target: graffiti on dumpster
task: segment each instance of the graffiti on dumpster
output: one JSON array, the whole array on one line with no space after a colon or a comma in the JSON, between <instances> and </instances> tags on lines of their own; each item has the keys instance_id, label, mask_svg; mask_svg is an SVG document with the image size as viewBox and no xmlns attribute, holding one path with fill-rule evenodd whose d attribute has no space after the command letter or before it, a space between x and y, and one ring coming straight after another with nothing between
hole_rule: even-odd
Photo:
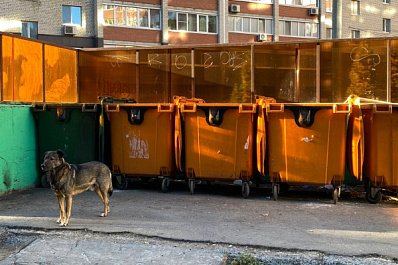
<instances>
[{"instance_id":1,"label":"graffiti on dumpster","mask_svg":"<svg viewBox=\"0 0 398 265\"><path fill-rule=\"evenodd\" d=\"M129 138L129 158L131 158L136 159L134 158L143 159L149 159L148 140L144 140L139 137L141 136L134 134L136 133L130 133L126 135L126 138Z\"/></svg>"}]
</instances>

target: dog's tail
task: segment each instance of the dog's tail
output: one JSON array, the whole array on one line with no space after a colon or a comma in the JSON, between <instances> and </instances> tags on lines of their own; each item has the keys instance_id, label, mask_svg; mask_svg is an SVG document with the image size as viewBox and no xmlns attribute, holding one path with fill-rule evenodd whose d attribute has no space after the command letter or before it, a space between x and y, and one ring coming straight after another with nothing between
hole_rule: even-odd
<instances>
[{"instance_id":1,"label":"dog's tail","mask_svg":"<svg viewBox=\"0 0 398 265\"><path fill-rule=\"evenodd\" d=\"M109 196L112 196L113 192L112 176L112 175L111 171L110 173L110 180L111 178L110 185L108 191Z\"/></svg>"}]
</instances>

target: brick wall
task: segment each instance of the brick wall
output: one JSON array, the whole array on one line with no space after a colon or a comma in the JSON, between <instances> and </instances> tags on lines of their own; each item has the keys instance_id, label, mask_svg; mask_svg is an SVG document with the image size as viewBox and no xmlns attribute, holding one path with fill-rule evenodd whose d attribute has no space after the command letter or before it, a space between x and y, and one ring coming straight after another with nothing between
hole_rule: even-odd
<instances>
[{"instance_id":1,"label":"brick wall","mask_svg":"<svg viewBox=\"0 0 398 265\"><path fill-rule=\"evenodd\" d=\"M106 26L104 29L104 39L107 40L125 41L134 42L157 43L161 42L161 32L157 30L138 29L121 27Z\"/></svg>"},{"instance_id":2,"label":"brick wall","mask_svg":"<svg viewBox=\"0 0 398 265\"><path fill-rule=\"evenodd\" d=\"M122 2L130 2L136 4L148 4L159 5L161 4L161 0L137 0L139 1L135 0L125 0Z\"/></svg>"},{"instance_id":3,"label":"brick wall","mask_svg":"<svg viewBox=\"0 0 398 265\"><path fill-rule=\"evenodd\" d=\"M168 0L168 4L170 8L175 7L191 8L195 9L214 10L218 10L218 1L216 0L201 0L197 1L190 0L192 1L182 0Z\"/></svg>"},{"instance_id":4,"label":"brick wall","mask_svg":"<svg viewBox=\"0 0 398 265\"><path fill-rule=\"evenodd\" d=\"M251 34L233 33L229 33L229 43L249 43L258 42L258 34ZM272 35L268 35L268 41L272 41Z\"/></svg>"},{"instance_id":5,"label":"brick wall","mask_svg":"<svg viewBox=\"0 0 398 265\"><path fill-rule=\"evenodd\" d=\"M272 5L266 4L261 4L250 2L233 1L229 1L229 6L232 4L240 5L240 12L243 13L250 14L254 14L264 16L264 15L271 16L272 16L273 12L272 9Z\"/></svg>"},{"instance_id":6,"label":"brick wall","mask_svg":"<svg viewBox=\"0 0 398 265\"><path fill-rule=\"evenodd\" d=\"M200 34L196 33L178 32L169 32L169 44L198 44L217 43L218 41L218 36L215 34Z\"/></svg>"},{"instance_id":7,"label":"brick wall","mask_svg":"<svg viewBox=\"0 0 398 265\"><path fill-rule=\"evenodd\" d=\"M308 15L309 9L310 8L304 8L285 6L280 6L279 11L280 18L281 17L287 17L303 19L309 19L318 20L318 16L317 15L313 16L314 15Z\"/></svg>"}]
</instances>

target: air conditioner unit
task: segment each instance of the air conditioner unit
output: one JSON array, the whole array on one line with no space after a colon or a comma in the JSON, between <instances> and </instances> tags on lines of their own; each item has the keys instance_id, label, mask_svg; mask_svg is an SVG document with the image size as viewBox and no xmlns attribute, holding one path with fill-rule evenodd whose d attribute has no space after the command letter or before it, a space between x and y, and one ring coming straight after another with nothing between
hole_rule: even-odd
<instances>
[{"instance_id":1,"label":"air conditioner unit","mask_svg":"<svg viewBox=\"0 0 398 265\"><path fill-rule=\"evenodd\" d=\"M230 13L239 13L240 11L240 5L232 4L230 6Z\"/></svg>"},{"instance_id":2,"label":"air conditioner unit","mask_svg":"<svg viewBox=\"0 0 398 265\"><path fill-rule=\"evenodd\" d=\"M68 25L64 25L64 34L67 35L75 35L76 33L76 26Z\"/></svg>"},{"instance_id":3,"label":"air conditioner unit","mask_svg":"<svg viewBox=\"0 0 398 265\"><path fill-rule=\"evenodd\" d=\"M261 41L259 42L263 41L267 41L267 34L263 33L262 33L258 35L258 41Z\"/></svg>"},{"instance_id":4,"label":"air conditioner unit","mask_svg":"<svg viewBox=\"0 0 398 265\"><path fill-rule=\"evenodd\" d=\"M309 15L319 15L319 9L315 7L313 8L309 8Z\"/></svg>"}]
</instances>

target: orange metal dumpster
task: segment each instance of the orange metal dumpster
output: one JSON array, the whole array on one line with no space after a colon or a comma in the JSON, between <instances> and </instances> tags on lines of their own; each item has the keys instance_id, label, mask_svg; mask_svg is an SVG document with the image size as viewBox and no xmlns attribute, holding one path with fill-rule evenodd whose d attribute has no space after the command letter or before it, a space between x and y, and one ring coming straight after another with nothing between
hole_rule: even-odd
<instances>
[{"instance_id":1,"label":"orange metal dumpster","mask_svg":"<svg viewBox=\"0 0 398 265\"><path fill-rule=\"evenodd\" d=\"M336 204L340 193L341 185L344 179L345 167L347 116L351 111L351 104L299 104L294 103L290 104L271 103L260 106L267 115L267 132L268 162L270 178L272 183L272 189L274 200L278 200L278 195L280 191L280 184L285 183L291 185L308 185L321 186L330 184L334 185L333 200Z\"/></svg>"},{"instance_id":2,"label":"orange metal dumpster","mask_svg":"<svg viewBox=\"0 0 398 265\"><path fill-rule=\"evenodd\" d=\"M360 106L364 120L365 136L365 154L363 171L366 190L366 198L371 203L378 203L382 198L381 189L388 189L396 192L398 189L398 161L398 105L394 104L361 104Z\"/></svg>"},{"instance_id":3,"label":"orange metal dumpster","mask_svg":"<svg viewBox=\"0 0 398 265\"><path fill-rule=\"evenodd\" d=\"M110 123L111 143L112 165L112 170L115 175L121 177L118 181L120 188L127 188L127 182L126 177L153 177L162 179L162 189L165 193L168 190L170 179L175 172L174 147L174 104L106 104L105 109Z\"/></svg>"},{"instance_id":4,"label":"orange metal dumpster","mask_svg":"<svg viewBox=\"0 0 398 265\"><path fill-rule=\"evenodd\" d=\"M177 163L181 169L185 171L187 175L191 194L194 193L195 184L201 180L227 182L242 185L242 192L244 199L249 196L249 186L254 176L254 134L254 129L257 104L225 104L201 103L178 101L179 112L177 115L176 123L182 123L176 125L176 145Z\"/></svg>"}]
</instances>

